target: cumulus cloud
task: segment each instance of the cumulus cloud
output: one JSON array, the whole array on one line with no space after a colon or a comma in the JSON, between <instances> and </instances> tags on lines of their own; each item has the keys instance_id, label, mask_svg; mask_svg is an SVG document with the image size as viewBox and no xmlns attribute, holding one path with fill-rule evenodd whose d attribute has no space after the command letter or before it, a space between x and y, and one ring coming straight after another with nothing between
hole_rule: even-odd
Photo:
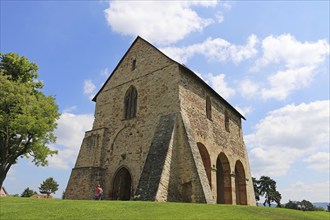
<instances>
[{"instance_id":1,"label":"cumulus cloud","mask_svg":"<svg viewBox=\"0 0 330 220\"><path fill-rule=\"evenodd\" d=\"M227 99L231 97L231 96L235 94L235 90L229 86L225 80L225 74L222 73L218 75L214 75L211 73L210 72L207 76L207 81L210 86L219 94L224 98Z\"/></svg>"},{"instance_id":2,"label":"cumulus cloud","mask_svg":"<svg viewBox=\"0 0 330 220\"><path fill-rule=\"evenodd\" d=\"M283 201L287 201L291 200L298 201L306 200L314 202L326 202L330 200L329 193L329 188L330 182L328 181L318 182L314 182L308 183L300 181L298 181L285 188L279 188L279 190L283 197L282 199Z\"/></svg>"},{"instance_id":3,"label":"cumulus cloud","mask_svg":"<svg viewBox=\"0 0 330 220\"><path fill-rule=\"evenodd\" d=\"M265 38L262 42L262 47L263 53L262 57L257 60L255 68L258 69L271 64L284 64L287 68L291 69L298 68L305 66L315 66L323 62L325 58L329 53L329 45L326 40L319 40L316 42L304 42L304 43L297 41L291 34L286 34L275 37L271 35Z\"/></svg>"},{"instance_id":4,"label":"cumulus cloud","mask_svg":"<svg viewBox=\"0 0 330 220\"><path fill-rule=\"evenodd\" d=\"M255 61L255 66L250 70L255 71L260 71L266 67L274 66L275 70L268 78L268 86L261 89L261 97L265 99L276 98L274 99L282 100L286 99L289 94L296 90L309 86L316 74L320 66L329 55L329 45L326 40L319 40L315 42L299 42L290 34L276 36L267 36L262 42L262 49L263 53L261 57Z\"/></svg>"},{"instance_id":5,"label":"cumulus cloud","mask_svg":"<svg viewBox=\"0 0 330 220\"><path fill-rule=\"evenodd\" d=\"M74 114L65 112L61 116L57 123L58 123L58 127L55 132L57 138L56 143L50 147L59 151L58 155L53 156L48 158L50 167L62 168L64 169L68 168L73 165L78 154L84 135L85 131L91 130L94 117L92 114Z\"/></svg>"},{"instance_id":6,"label":"cumulus cloud","mask_svg":"<svg viewBox=\"0 0 330 220\"><path fill-rule=\"evenodd\" d=\"M233 107L244 116L245 116L253 111L253 108L249 106L247 107L241 107L236 105L236 106Z\"/></svg>"},{"instance_id":7,"label":"cumulus cloud","mask_svg":"<svg viewBox=\"0 0 330 220\"><path fill-rule=\"evenodd\" d=\"M330 104L328 100L323 101L317 101L306 104L304 103L297 105L291 104L271 112L255 126L255 132L244 137L247 145L250 150L250 159L253 172L256 176L266 172L270 175L278 176L285 175L293 162L298 158L303 156L307 156L306 162L314 163L313 157L310 156L317 151L328 149L329 143L329 108Z\"/></svg>"},{"instance_id":8,"label":"cumulus cloud","mask_svg":"<svg viewBox=\"0 0 330 220\"><path fill-rule=\"evenodd\" d=\"M108 68L107 66L106 68L105 68L100 71L100 75L105 77L109 77L111 74L111 73Z\"/></svg>"},{"instance_id":9,"label":"cumulus cloud","mask_svg":"<svg viewBox=\"0 0 330 220\"><path fill-rule=\"evenodd\" d=\"M308 168L312 169L319 172L329 172L330 166L330 156L329 152L318 152L316 153L311 155L307 158L303 160L308 163Z\"/></svg>"},{"instance_id":10,"label":"cumulus cloud","mask_svg":"<svg viewBox=\"0 0 330 220\"><path fill-rule=\"evenodd\" d=\"M290 167L294 162L297 157L301 155L301 152L296 149L292 149L280 147L278 148L270 146L265 147L264 146L260 147L256 147L250 150L249 154L249 158L252 169L252 176L261 176L266 174L272 176L281 176L285 175L288 171Z\"/></svg>"},{"instance_id":11,"label":"cumulus cloud","mask_svg":"<svg viewBox=\"0 0 330 220\"><path fill-rule=\"evenodd\" d=\"M125 35L134 36L139 35L153 43L164 45L174 43L182 39L192 32L197 31L201 31L207 26L214 22L212 18L201 18L193 8L197 6L202 7L213 7L217 5L217 1L110 1L109 6L105 11L106 20L111 27L113 31Z\"/></svg>"},{"instance_id":12,"label":"cumulus cloud","mask_svg":"<svg viewBox=\"0 0 330 220\"><path fill-rule=\"evenodd\" d=\"M182 63L186 63L189 59L195 55L200 54L204 56L211 61L218 61L220 62L231 61L235 63L239 63L244 60L249 59L253 57L257 54L257 49L255 48L258 42L256 35L251 35L247 40L246 45L238 45L232 44L224 39L218 38L207 38L204 42L191 45L184 47L169 47L161 48L162 51L170 57L177 61Z\"/></svg>"},{"instance_id":13,"label":"cumulus cloud","mask_svg":"<svg viewBox=\"0 0 330 220\"><path fill-rule=\"evenodd\" d=\"M93 84L92 80L84 80L84 86L83 91L84 89L84 94L88 95L90 97L88 98L93 98L95 94L96 87L94 83Z\"/></svg>"},{"instance_id":14,"label":"cumulus cloud","mask_svg":"<svg viewBox=\"0 0 330 220\"><path fill-rule=\"evenodd\" d=\"M262 98L267 99L274 98L280 100L286 99L288 95L295 90L303 88L309 86L313 79L316 73L315 70L316 67L308 66L295 69L290 69L283 71L279 71L275 74L268 77L268 81L271 87L267 88L262 88L261 93Z\"/></svg>"},{"instance_id":15,"label":"cumulus cloud","mask_svg":"<svg viewBox=\"0 0 330 220\"><path fill-rule=\"evenodd\" d=\"M255 82L249 79L245 79L239 82L239 93L245 98L250 98L257 97L258 91L259 93L260 86Z\"/></svg>"}]
</instances>

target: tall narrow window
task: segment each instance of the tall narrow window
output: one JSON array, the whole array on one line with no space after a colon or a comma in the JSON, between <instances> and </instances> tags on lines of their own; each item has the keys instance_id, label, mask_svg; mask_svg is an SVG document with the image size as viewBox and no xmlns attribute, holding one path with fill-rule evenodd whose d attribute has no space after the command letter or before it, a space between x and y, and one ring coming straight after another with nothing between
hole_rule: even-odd
<instances>
[{"instance_id":1,"label":"tall narrow window","mask_svg":"<svg viewBox=\"0 0 330 220\"><path fill-rule=\"evenodd\" d=\"M134 86L130 86L125 95L124 104L125 106L124 111L125 111L124 118L127 119L132 118L136 116L137 104L137 91L135 87Z\"/></svg>"},{"instance_id":2,"label":"tall narrow window","mask_svg":"<svg viewBox=\"0 0 330 220\"><path fill-rule=\"evenodd\" d=\"M211 101L209 96L207 96L206 99L206 115L209 120L212 120L212 111L211 113L212 108Z\"/></svg>"},{"instance_id":3,"label":"tall narrow window","mask_svg":"<svg viewBox=\"0 0 330 220\"><path fill-rule=\"evenodd\" d=\"M135 70L136 66L136 59L133 59L131 69L132 71Z\"/></svg>"},{"instance_id":4,"label":"tall narrow window","mask_svg":"<svg viewBox=\"0 0 330 220\"><path fill-rule=\"evenodd\" d=\"M227 132L230 132L229 125L229 116L227 111L225 111L225 128Z\"/></svg>"}]
</instances>

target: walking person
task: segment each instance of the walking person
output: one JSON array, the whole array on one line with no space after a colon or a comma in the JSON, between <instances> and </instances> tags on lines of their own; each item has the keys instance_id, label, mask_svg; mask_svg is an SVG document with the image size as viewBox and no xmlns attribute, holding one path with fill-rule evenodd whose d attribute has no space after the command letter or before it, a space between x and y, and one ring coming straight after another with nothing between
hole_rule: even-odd
<instances>
[{"instance_id":1,"label":"walking person","mask_svg":"<svg viewBox=\"0 0 330 220\"><path fill-rule=\"evenodd\" d=\"M100 185L101 184L98 184L95 190L95 199L98 200L102 200L103 198L103 190Z\"/></svg>"}]
</instances>

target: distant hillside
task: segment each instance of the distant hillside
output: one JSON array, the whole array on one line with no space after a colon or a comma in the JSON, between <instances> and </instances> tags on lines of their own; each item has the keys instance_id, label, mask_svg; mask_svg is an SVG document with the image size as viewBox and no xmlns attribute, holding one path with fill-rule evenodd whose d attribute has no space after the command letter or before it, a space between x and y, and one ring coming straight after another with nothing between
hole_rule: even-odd
<instances>
[{"instance_id":1,"label":"distant hillside","mask_svg":"<svg viewBox=\"0 0 330 220\"><path fill-rule=\"evenodd\" d=\"M324 202L317 202L312 204L316 207L323 207L326 211L327 209L327 205L330 203Z\"/></svg>"},{"instance_id":2,"label":"distant hillside","mask_svg":"<svg viewBox=\"0 0 330 220\"><path fill-rule=\"evenodd\" d=\"M326 211L327 209L327 205L330 203L324 202L314 202L316 203L311 203L316 207L321 207L325 209ZM271 204L271 208L275 208L276 206L276 204ZM258 203L258 207L259 206L263 207L263 203ZM285 205L285 204L286 203L282 204ZM268 208L268 205L267 206Z\"/></svg>"}]
</instances>

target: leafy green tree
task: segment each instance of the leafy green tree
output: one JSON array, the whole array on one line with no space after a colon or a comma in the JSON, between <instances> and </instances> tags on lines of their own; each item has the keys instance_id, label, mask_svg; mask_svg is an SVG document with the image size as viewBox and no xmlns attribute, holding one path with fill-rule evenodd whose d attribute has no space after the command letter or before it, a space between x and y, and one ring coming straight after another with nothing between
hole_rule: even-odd
<instances>
[{"instance_id":1,"label":"leafy green tree","mask_svg":"<svg viewBox=\"0 0 330 220\"><path fill-rule=\"evenodd\" d=\"M281 195L276 189L276 181L267 176L261 176L261 177L258 181L258 187L259 195L264 196L265 196L265 200L263 204L265 207L267 203L269 207L271 206L271 202L274 202L274 200L277 204L279 208L280 206Z\"/></svg>"},{"instance_id":2,"label":"leafy green tree","mask_svg":"<svg viewBox=\"0 0 330 220\"><path fill-rule=\"evenodd\" d=\"M327 206L327 211L330 212L330 202Z\"/></svg>"},{"instance_id":3,"label":"leafy green tree","mask_svg":"<svg viewBox=\"0 0 330 220\"><path fill-rule=\"evenodd\" d=\"M302 206L305 211L315 211L316 209L316 208L311 202L306 200L302 200L301 202L298 203Z\"/></svg>"},{"instance_id":4,"label":"leafy green tree","mask_svg":"<svg viewBox=\"0 0 330 220\"><path fill-rule=\"evenodd\" d=\"M38 79L38 68L36 64L29 61L26 57L13 53L8 53L4 54L0 53L0 146L0 187L2 186L8 172L13 164L17 163L19 157L32 157L35 165L47 166L48 162L47 157L58 153L57 151L50 149L47 145L55 142L54 131L57 125L55 120L59 118L58 108L53 97L44 95L40 90L44 85Z\"/></svg>"},{"instance_id":5,"label":"leafy green tree","mask_svg":"<svg viewBox=\"0 0 330 220\"><path fill-rule=\"evenodd\" d=\"M293 209L297 210L298 208L298 203L293 201L289 200L289 202L285 204L285 208L292 209Z\"/></svg>"},{"instance_id":6,"label":"leafy green tree","mask_svg":"<svg viewBox=\"0 0 330 220\"><path fill-rule=\"evenodd\" d=\"M21 197L32 197L30 196L34 195L38 193L36 192L28 187L28 188L25 189L21 195Z\"/></svg>"},{"instance_id":7,"label":"leafy green tree","mask_svg":"<svg viewBox=\"0 0 330 220\"><path fill-rule=\"evenodd\" d=\"M253 184L255 196L256 203L258 206L258 201L260 200L260 196L258 186L258 180L256 178L252 177Z\"/></svg>"},{"instance_id":8,"label":"leafy green tree","mask_svg":"<svg viewBox=\"0 0 330 220\"><path fill-rule=\"evenodd\" d=\"M53 193L55 193L58 189L59 184L51 177L49 178L48 178L44 181L43 182L40 186L39 188L40 192L40 193L44 194L48 194L46 195L48 196Z\"/></svg>"},{"instance_id":9,"label":"leafy green tree","mask_svg":"<svg viewBox=\"0 0 330 220\"><path fill-rule=\"evenodd\" d=\"M280 193L276 190L271 193L272 201L273 201L278 205L276 206L280 208L282 207L280 202L282 198Z\"/></svg>"}]
</instances>

